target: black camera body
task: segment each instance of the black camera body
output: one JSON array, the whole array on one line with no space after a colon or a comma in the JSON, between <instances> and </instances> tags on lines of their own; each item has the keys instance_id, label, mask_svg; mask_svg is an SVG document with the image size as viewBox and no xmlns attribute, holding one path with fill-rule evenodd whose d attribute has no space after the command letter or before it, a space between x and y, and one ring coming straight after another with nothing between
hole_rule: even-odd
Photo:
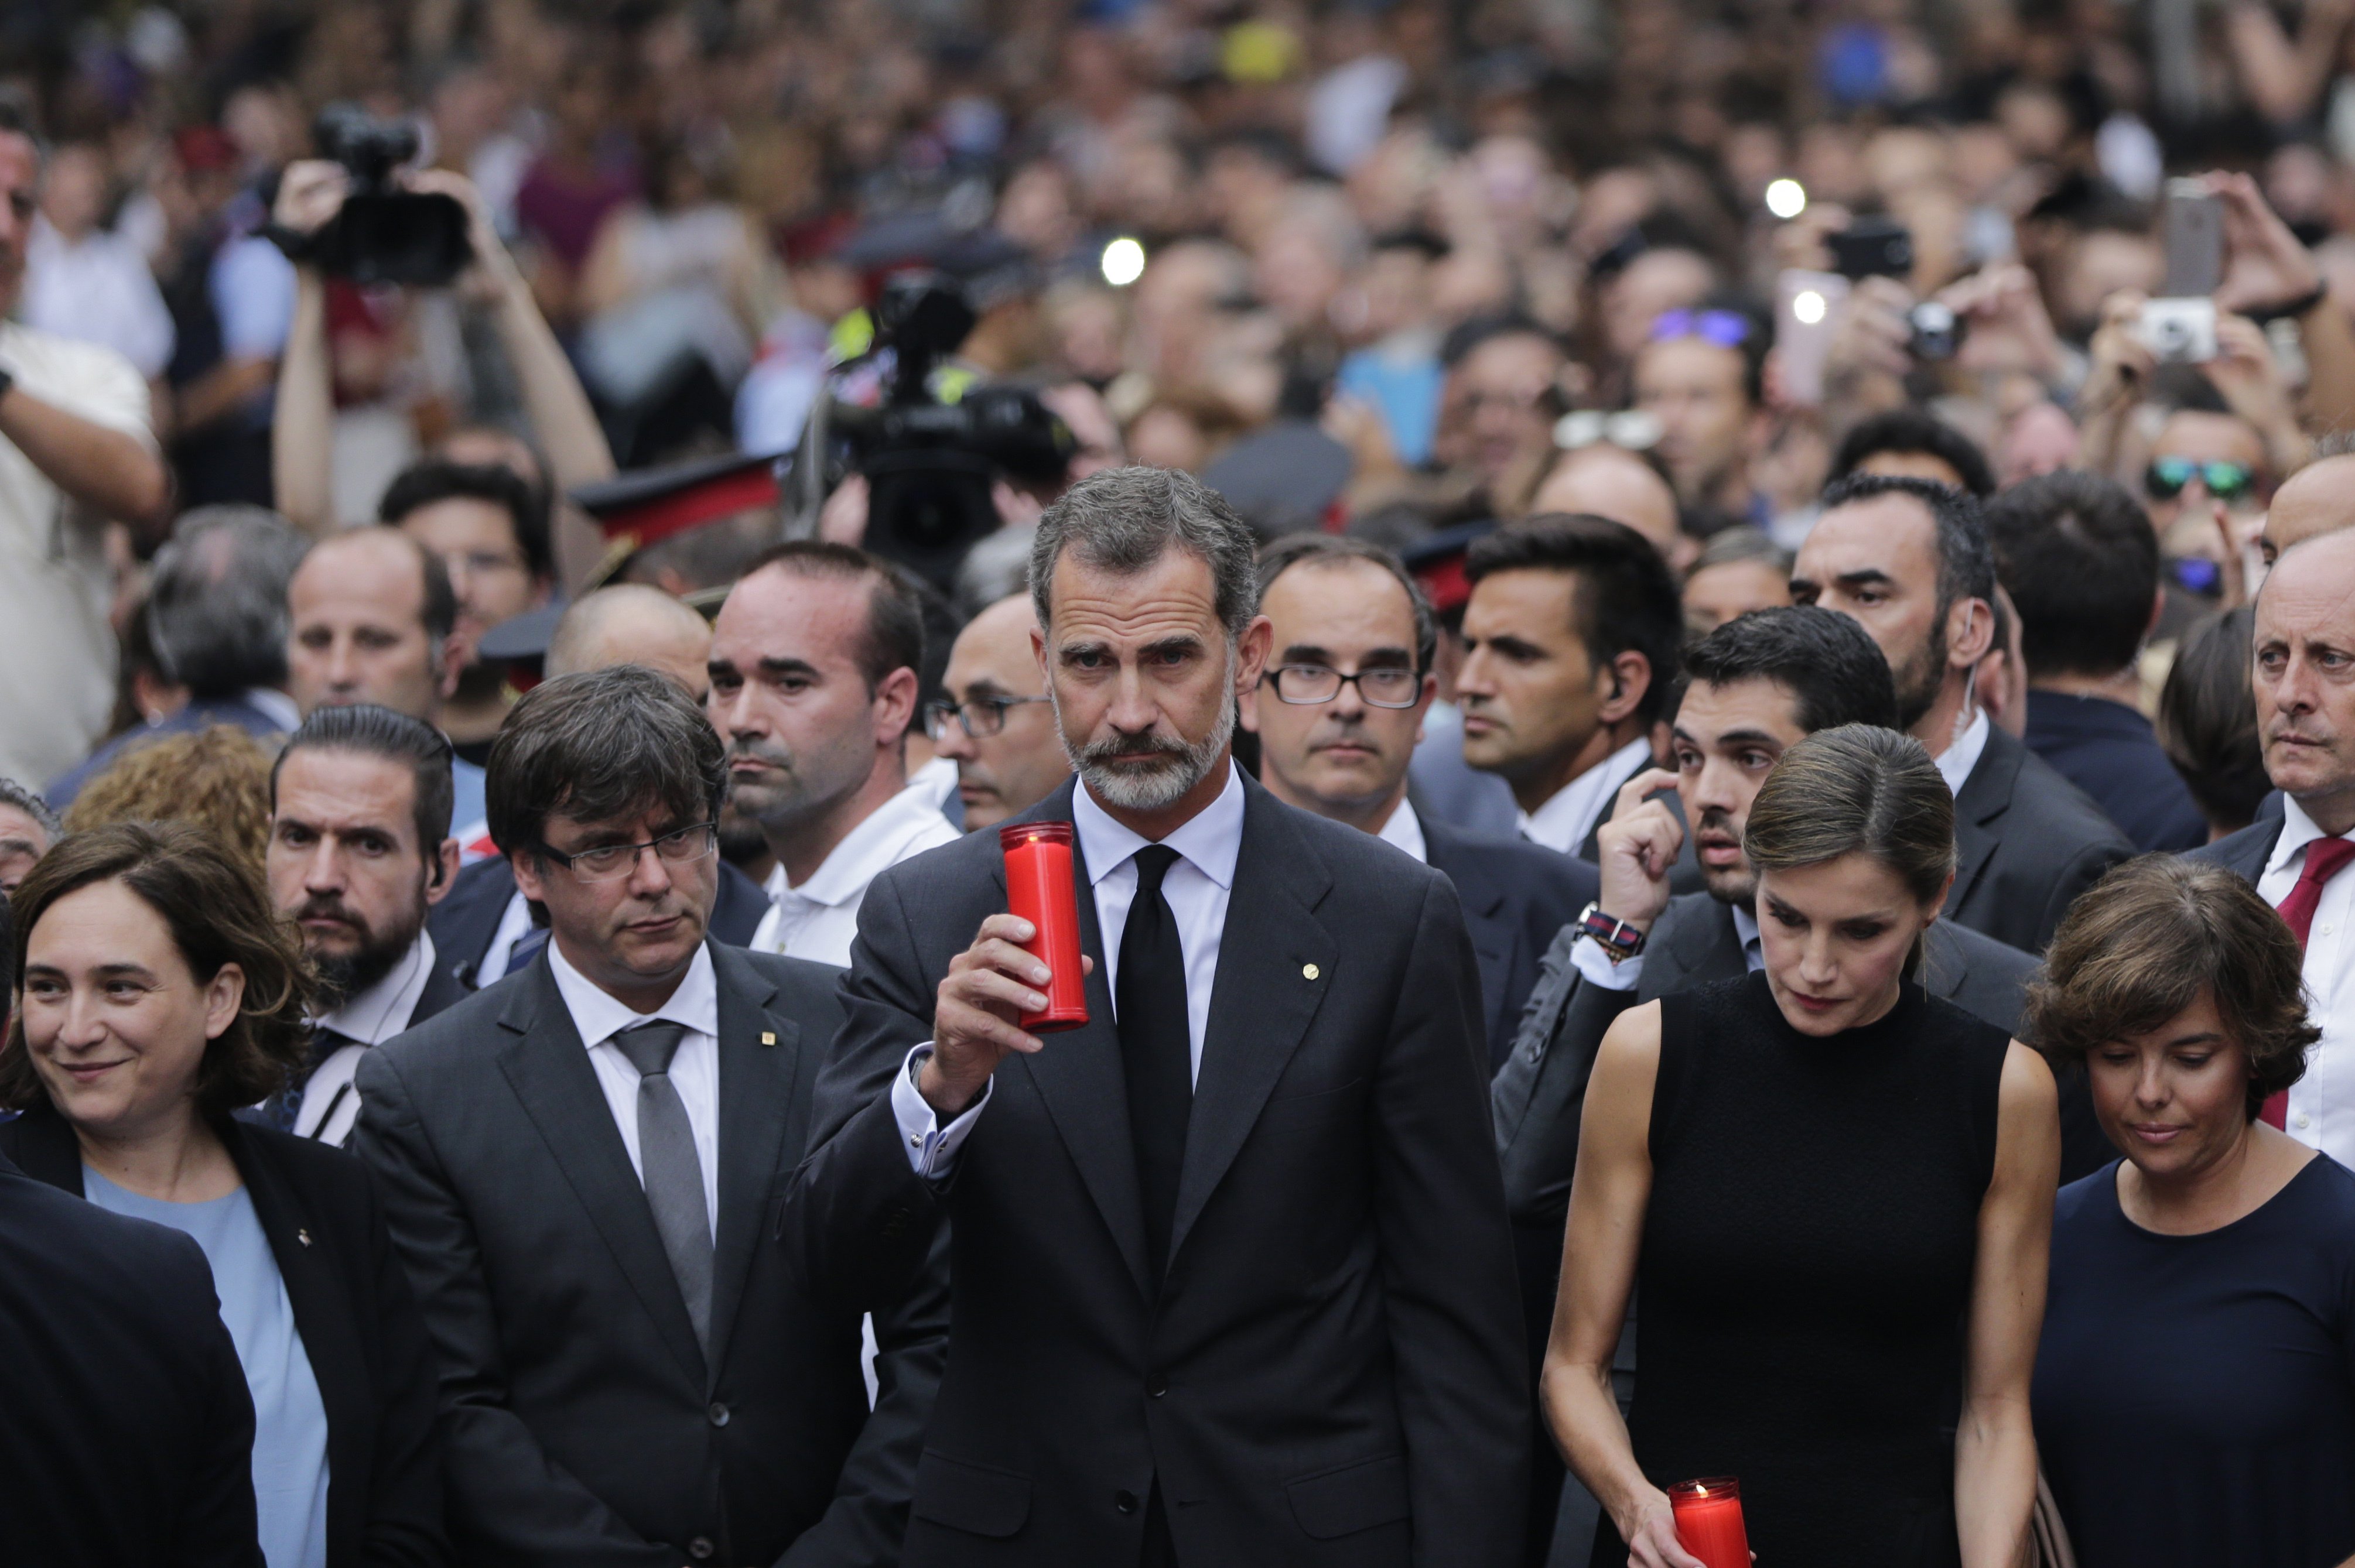
<instances>
[{"instance_id":1,"label":"black camera body","mask_svg":"<svg viewBox=\"0 0 2355 1568\"><path fill-rule=\"evenodd\" d=\"M1000 476L1049 485L1062 478L1078 446L1070 428L1028 389L987 385L972 387L953 402L941 400L929 387L932 371L971 332L976 317L961 287L946 274L919 270L889 281L876 309L877 346L895 352L894 372L880 406L861 408L835 402L827 416L831 435L842 442L847 467L867 477L870 490L865 546L946 588L969 547L1001 525L991 489Z\"/></svg>"},{"instance_id":2,"label":"black camera body","mask_svg":"<svg viewBox=\"0 0 2355 1568\"><path fill-rule=\"evenodd\" d=\"M363 284L389 283L422 287L446 287L472 260L465 210L448 195L410 192L399 186L394 171L416 156L420 146L414 127L404 122L381 120L354 103L327 106L314 123L314 139L322 154L344 165L350 176L349 190L336 216L289 251L294 260L310 261L323 272Z\"/></svg>"}]
</instances>

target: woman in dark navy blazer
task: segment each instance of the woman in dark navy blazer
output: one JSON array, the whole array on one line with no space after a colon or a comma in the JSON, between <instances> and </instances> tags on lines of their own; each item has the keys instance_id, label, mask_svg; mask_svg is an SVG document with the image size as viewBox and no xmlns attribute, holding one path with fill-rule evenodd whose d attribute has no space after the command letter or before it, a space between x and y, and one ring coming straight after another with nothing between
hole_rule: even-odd
<instances>
[{"instance_id":1,"label":"woman in dark navy blazer","mask_svg":"<svg viewBox=\"0 0 2355 1568\"><path fill-rule=\"evenodd\" d=\"M430 1345L365 1166L342 1151L233 1118L274 1088L304 1049L311 981L293 936L275 917L258 878L193 826L123 824L67 838L34 869L14 898L23 1002L0 1056L0 1104L25 1113L0 1128L0 1153L33 1178L115 1209L186 1230L204 1246L257 1404L256 1476L270 1568L324 1561L328 1568L438 1568L451 1560L442 1523Z\"/></svg>"}]
</instances>

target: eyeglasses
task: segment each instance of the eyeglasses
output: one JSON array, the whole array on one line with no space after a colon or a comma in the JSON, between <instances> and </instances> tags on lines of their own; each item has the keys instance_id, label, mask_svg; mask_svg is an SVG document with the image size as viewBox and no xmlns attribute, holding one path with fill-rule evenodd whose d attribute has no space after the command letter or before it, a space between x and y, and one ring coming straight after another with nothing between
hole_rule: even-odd
<instances>
[{"instance_id":1,"label":"eyeglasses","mask_svg":"<svg viewBox=\"0 0 2355 1568\"><path fill-rule=\"evenodd\" d=\"M2232 501L2254 486L2254 473L2251 465L2225 461L2197 461L2180 458L2160 458L2150 461L2145 475L2146 490L2154 500L2171 500L2180 494L2193 477L2199 478L2209 494L2221 501Z\"/></svg>"},{"instance_id":2,"label":"eyeglasses","mask_svg":"<svg viewBox=\"0 0 2355 1568\"><path fill-rule=\"evenodd\" d=\"M1606 444L1632 451L1646 451L1656 446L1665 433L1662 422L1657 415L1643 409L1609 411L1589 409L1565 414L1554 424L1553 443L1559 450L1574 451L1597 444Z\"/></svg>"},{"instance_id":3,"label":"eyeglasses","mask_svg":"<svg viewBox=\"0 0 2355 1568\"><path fill-rule=\"evenodd\" d=\"M1725 348L1740 348L1750 340L1754 325L1746 316L1732 311L1677 309L1667 312L1656 318L1649 332L1649 341L1657 343L1695 336L1713 345Z\"/></svg>"},{"instance_id":4,"label":"eyeglasses","mask_svg":"<svg viewBox=\"0 0 2355 1568\"><path fill-rule=\"evenodd\" d=\"M542 841L534 845L538 853L567 868L579 881L594 883L616 880L633 874L643 853L651 849L664 862L682 865L695 863L717 852L717 823L709 821L678 830L645 842L605 845L572 853L559 851Z\"/></svg>"},{"instance_id":5,"label":"eyeglasses","mask_svg":"<svg viewBox=\"0 0 2355 1568\"><path fill-rule=\"evenodd\" d=\"M936 742L943 737L953 717L970 739L992 737L1003 732L1007 709L1014 706L1050 702L1046 696L975 696L960 705L936 699L925 706L922 715L926 735Z\"/></svg>"},{"instance_id":6,"label":"eyeglasses","mask_svg":"<svg viewBox=\"0 0 2355 1568\"><path fill-rule=\"evenodd\" d=\"M1423 677L1419 672L1400 666L1381 666L1346 675L1329 668L1313 664L1285 664L1265 673L1262 683L1273 685L1279 699L1291 705L1312 705L1334 701L1345 683L1355 684L1361 699L1369 705L1388 709L1412 708L1419 699Z\"/></svg>"}]
</instances>

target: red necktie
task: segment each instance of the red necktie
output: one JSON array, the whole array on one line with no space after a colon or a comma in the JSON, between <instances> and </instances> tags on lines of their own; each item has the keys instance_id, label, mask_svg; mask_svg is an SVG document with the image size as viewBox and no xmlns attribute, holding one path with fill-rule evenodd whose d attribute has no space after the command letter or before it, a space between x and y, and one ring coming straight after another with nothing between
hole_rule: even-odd
<instances>
[{"instance_id":1,"label":"red necktie","mask_svg":"<svg viewBox=\"0 0 2355 1568\"><path fill-rule=\"evenodd\" d=\"M2296 884L2277 909L2302 948L2306 945L2324 886L2355 854L2355 841L2328 836L2315 841L2307 847L2304 863ZM2278 1129L2286 1127L2287 1095L2286 1090L2270 1096L2261 1108L2261 1119Z\"/></svg>"}]
</instances>

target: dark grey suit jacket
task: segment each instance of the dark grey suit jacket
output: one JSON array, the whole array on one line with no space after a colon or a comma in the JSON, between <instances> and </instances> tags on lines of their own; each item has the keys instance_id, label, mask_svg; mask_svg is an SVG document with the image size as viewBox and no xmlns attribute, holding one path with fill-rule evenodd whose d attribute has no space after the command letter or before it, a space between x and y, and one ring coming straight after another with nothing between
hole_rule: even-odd
<instances>
[{"instance_id":1,"label":"dark grey suit jacket","mask_svg":"<svg viewBox=\"0 0 2355 1568\"><path fill-rule=\"evenodd\" d=\"M1246 778L1242 837L1204 1039L1165 1279L1150 1278L1122 1069L1090 880L1074 865L1083 948L1096 957L1086 1025L1004 1062L944 1189L914 1174L888 1094L911 1047L930 1037L937 982L1007 896L997 835L977 833L885 871L866 894L845 1000L849 1017L820 1087L824 1125L841 1128L800 1172L796 1202L865 1186L954 1220L953 1321L948 1365L917 1479L904 1564L1135 1564L1143 1549L1146 1501L1157 1485L1180 1562L1230 1568L1398 1568L1516 1560L1532 1382L1517 1333L1509 1235L1487 1121L1476 964L1448 880L1362 832L1286 807ZM1069 820L1071 784L1028 815Z\"/></svg>"},{"instance_id":2,"label":"dark grey suit jacket","mask_svg":"<svg viewBox=\"0 0 2355 1568\"><path fill-rule=\"evenodd\" d=\"M2254 886L2262 876L2285 825L2284 794L2276 789L2264 798L2250 826L2216 842L2188 852L2189 858L2221 864L2235 872Z\"/></svg>"},{"instance_id":3,"label":"dark grey suit jacket","mask_svg":"<svg viewBox=\"0 0 2355 1568\"><path fill-rule=\"evenodd\" d=\"M709 944L719 992L720 1160L710 1360L699 1347L642 1188L546 958L367 1054L357 1075L364 1104L352 1148L379 1173L391 1233L411 1276L438 1358L450 1530L461 1563L554 1568L677 1568L685 1563L888 1565L895 1561L919 1440L938 1374L944 1303L874 1300L850 1270L822 1266L792 1228L780 1234L783 1192L804 1152L819 1066L840 1017L834 969ZM859 1366L860 1315L876 1308L883 1394L870 1420ZM895 1261L911 1276L924 1249L921 1236Z\"/></svg>"},{"instance_id":4,"label":"dark grey suit jacket","mask_svg":"<svg viewBox=\"0 0 2355 1568\"><path fill-rule=\"evenodd\" d=\"M2030 954L2042 953L2072 900L2110 868L2137 852L2094 801L2002 727L1990 725L1986 747L1955 799L1955 829L1956 876L1945 906L1945 918Z\"/></svg>"},{"instance_id":5,"label":"dark grey suit jacket","mask_svg":"<svg viewBox=\"0 0 2355 1568\"><path fill-rule=\"evenodd\" d=\"M1595 865L1523 841L1467 832L1436 819L1421 817L1428 864L1446 874L1455 886L1479 964L1490 1073L1501 1065L1509 1053L1522 1009L1536 982L1541 958L1559 929L1574 919L1596 895L1600 879Z\"/></svg>"}]
</instances>

